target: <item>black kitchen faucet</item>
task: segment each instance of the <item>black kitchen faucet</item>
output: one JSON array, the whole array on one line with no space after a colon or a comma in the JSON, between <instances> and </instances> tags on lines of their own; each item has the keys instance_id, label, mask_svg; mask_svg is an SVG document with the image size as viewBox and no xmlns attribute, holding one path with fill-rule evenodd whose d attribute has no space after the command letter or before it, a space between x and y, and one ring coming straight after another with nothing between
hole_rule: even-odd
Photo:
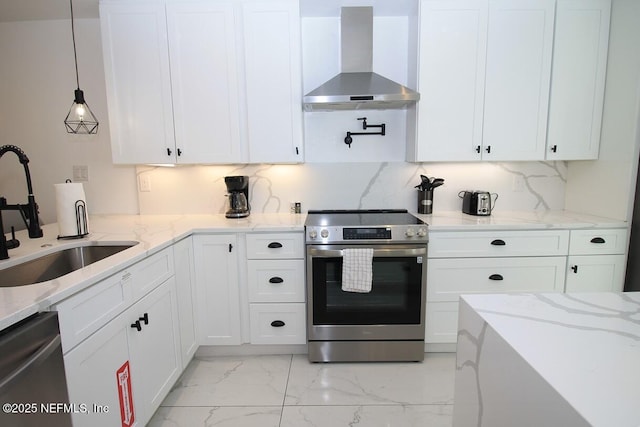
<instances>
[{"instance_id":1,"label":"black kitchen faucet","mask_svg":"<svg viewBox=\"0 0 640 427\"><path fill-rule=\"evenodd\" d=\"M4 145L0 147L0 158L7 152L12 152L16 154L25 171L28 193L28 199L27 204L7 204L5 197L0 197L0 260L9 259L8 250L19 246L19 241L15 238L15 234L12 228L12 239L8 241L4 234L4 228L2 220L2 211L9 210L14 210L19 211L28 229L28 234L30 238L39 238L44 236L38 220L38 207L33 192L30 173L28 166L29 159L19 147L11 145Z\"/></svg>"}]
</instances>

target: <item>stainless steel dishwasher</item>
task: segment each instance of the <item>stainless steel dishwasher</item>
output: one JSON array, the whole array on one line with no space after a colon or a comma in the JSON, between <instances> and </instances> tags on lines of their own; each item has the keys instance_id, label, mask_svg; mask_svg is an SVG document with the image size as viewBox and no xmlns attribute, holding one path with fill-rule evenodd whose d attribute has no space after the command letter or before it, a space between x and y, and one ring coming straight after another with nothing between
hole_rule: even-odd
<instances>
[{"instance_id":1,"label":"stainless steel dishwasher","mask_svg":"<svg viewBox=\"0 0 640 427\"><path fill-rule=\"evenodd\" d=\"M36 314L0 332L0 403L3 407L0 411L0 426L22 427L43 426L52 427L72 426L71 413L72 407L69 403L57 316L57 312L46 312Z\"/></svg>"}]
</instances>

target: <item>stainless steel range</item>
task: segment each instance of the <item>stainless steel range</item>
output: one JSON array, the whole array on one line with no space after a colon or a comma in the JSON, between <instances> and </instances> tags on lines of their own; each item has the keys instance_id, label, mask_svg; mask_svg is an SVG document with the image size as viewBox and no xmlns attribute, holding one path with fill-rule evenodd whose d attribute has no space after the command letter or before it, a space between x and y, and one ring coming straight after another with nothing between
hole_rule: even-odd
<instances>
[{"instance_id":1,"label":"stainless steel range","mask_svg":"<svg viewBox=\"0 0 640 427\"><path fill-rule=\"evenodd\" d=\"M331 211L309 211L305 225L306 238L307 308L308 342L309 360L313 362L356 361L421 361L424 357L426 277L428 225L405 210L335 210ZM346 282L351 282L354 270L358 279L357 287L351 289Z\"/></svg>"}]
</instances>

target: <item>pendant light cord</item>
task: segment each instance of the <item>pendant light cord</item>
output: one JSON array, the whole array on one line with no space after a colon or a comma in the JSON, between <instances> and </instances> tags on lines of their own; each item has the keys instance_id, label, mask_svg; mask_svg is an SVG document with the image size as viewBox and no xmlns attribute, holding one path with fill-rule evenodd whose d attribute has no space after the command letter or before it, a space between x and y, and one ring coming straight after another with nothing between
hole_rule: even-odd
<instances>
[{"instance_id":1,"label":"pendant light cord","mask_svg":"<svg viewBox=\"0 0 640 427\"><path fill-rule=\"evenodd\" d=\"M74 25L73 4L72 0L70 0L71 20L72 38L74 54L75 68L76 75L77 89L79 89L79 80L78 65L76 47L75 36Z\"/></svg>"}]
</instances>

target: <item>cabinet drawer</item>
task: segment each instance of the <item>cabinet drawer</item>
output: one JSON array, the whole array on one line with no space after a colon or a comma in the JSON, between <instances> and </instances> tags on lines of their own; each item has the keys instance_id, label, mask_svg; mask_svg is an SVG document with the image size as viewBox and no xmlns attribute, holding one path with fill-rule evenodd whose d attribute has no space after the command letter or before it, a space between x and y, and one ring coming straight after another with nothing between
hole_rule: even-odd
<instances>
[{"instance_id":1,"label":"cabinet drawer","mask_svg":"<svg viewBox=\"0 0 640 427\"><path fill-rule=\"evenodd\" d=\"M532 258L500 258L440 259L429 260L427 278L427 302L458 301L459 294L472 293L546 292L562 292L564 288L566 257L536 257Z\"/></svg>"},{"instance_id":2,"label":"cabinet drawer","mask_svg":"<svg viewBox=\"0 0 640 427\"><path fill-rule=\"evenodd\" d=\"M572 255L611 254L624 254L627 249L627 229L606 229L594 230L571 230L569 252Z\"/></svg>"},{"instance_id":3,"label":"cabinet drawer","mask_svg":"<svg viewBox=\"0 0 640 427\"><path fill-rule=\"evenodd\" d=\"M173 249L170 247L150 256L136 264L130 269L133 273L132 282L132 289L134 301L138 300L165 281L170 277L174 275L174 270Z\"/></svg>"},{"instance_id":4,"label":"cabinet drawer","mask_svg":"<svg viewBox=\"0 0 640 427\"><path fill-rule=\"evenodd\" d=\"M63 353L67 352L117 316L132 304L131 285L132 274L126 270L124 270L55 305L53 309L58 311Z\"/></svg>"},{"instance_id":5,"label":"cabinet drawer","mask_svg":"<svg viewBox=\"0 0 640 427\"><path fill-rule=\"evenodd\" d=\"M285 260L250 260L247 262L248 270L248 278L249 298L250 302L304 302L305 287L304 278L304 260L300 259Z\"/></svg>"},{"instance_id":6,"label":"cabinet drawer","mask_svg":"<svg viewBox=\"0 0 640 427\"><path fill-rule=\"evenodd\" d=\"M429 258L477 257L543 256L567 255L568 250L569 232L565 230L542 230L536 231L454 232L431 232L429 242Z\"/></svg>"},{"instance_id":7,"label":"cabinet drawer","mask_svg":"<svg viewBox=\"0 0 640 427\"><path fill-rule=\"evenodd\" d=\"M304 258L304 238L303 233L251 233L246 235L247 251L247 259L271 259Z\"/></svg>"},{"instance_id":8,"label":"cabinet drawer","mask_svg":"<svg viewBox=\"0 0 640 427\"><path fill-rule=\"evenodd\" d=\"M250 304L250 318L251 340L251 344L306 344L305 303L290 303L288 304Z\"/></svg>"}]
</instances>

